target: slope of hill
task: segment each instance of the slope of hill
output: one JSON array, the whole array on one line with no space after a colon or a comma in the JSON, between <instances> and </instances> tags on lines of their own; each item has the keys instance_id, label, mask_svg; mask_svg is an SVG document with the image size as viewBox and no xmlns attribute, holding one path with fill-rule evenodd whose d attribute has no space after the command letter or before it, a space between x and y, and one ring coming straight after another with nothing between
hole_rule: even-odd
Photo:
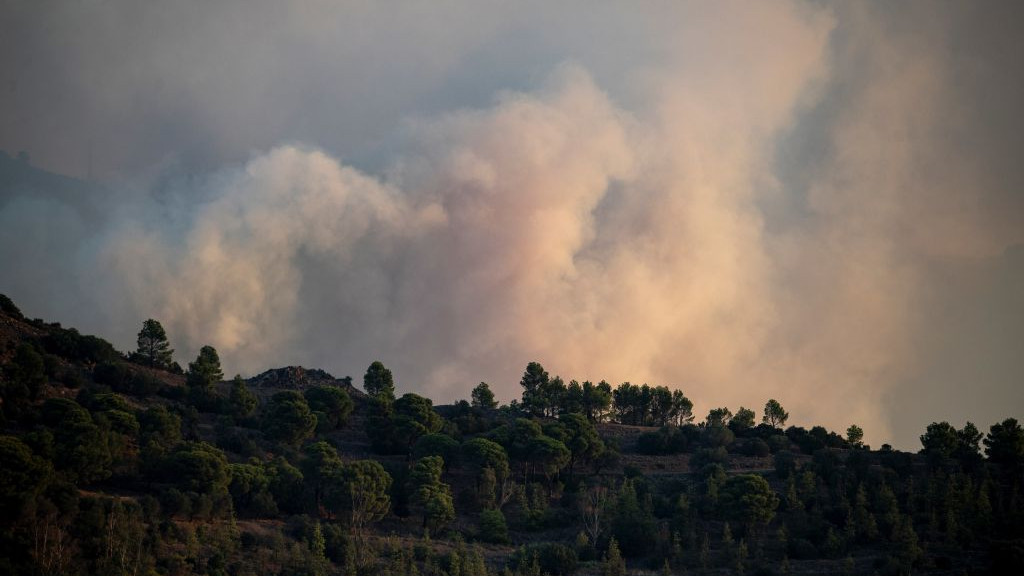
<instances>
[{"instance_id":1,"label":"slope of hill","mask_svg":"<svg viewBox=\"0 0 1024 576\"><path fill-rule=\"evenodd\" d=\"M472 390L473 401L437 408L417 394L397 394L389 370L375 362L366 372L363 391L323 371L292 366L225 382L213 348L181 368L141 349L126 355L98 337L23 316L5 296L0 301L0 574L422 574L426 576L550 575L647 573L798 574L1008 573L1024 561L1024 433L1014 419L992 425L981 452L982 433L971 425L959 430L940 422L924 430L922 454L873 449L824 430L756 424L748 410L712 412L704 422L692 424L685 397L676 395L671 414L653 404L657 389L559 385L533 363L526 369L523 403L492 407L485 385ZM615 420L649 422L650 426L621 424ZM575 405L585 389L595 394Z\"/></svg>"}]
</instances>

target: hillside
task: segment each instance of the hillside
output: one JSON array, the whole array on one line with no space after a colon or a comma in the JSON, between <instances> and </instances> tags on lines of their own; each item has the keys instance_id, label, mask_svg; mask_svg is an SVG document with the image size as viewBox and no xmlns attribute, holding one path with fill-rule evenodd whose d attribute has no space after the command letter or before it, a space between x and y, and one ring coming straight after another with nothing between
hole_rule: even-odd
<instances>
[{"instance_id":1,"label":"hillside","mask_svg":"<svg viewBox=\"0 0 1024 576\"><path fill-rule=\"evenodd\" d=\"M960 430L941 422L924 429L920 454L863 446L854 427L844 437L821 428L784 427L789 414L769 400L762 417L744 408L715 410L699 420L690 413L692 403L682 393L658 387L562 382L532 362L523 374L523 400L498 407L485 384L466 390L467 400L443 407L403 389L380 362L371 363L358 389L351 378L291 365L252 377L225 379L215 349L206 346L196 359L173 359L159 322L146 322L136 351L120 352L101 338L23 316L12 301L0 295L0 574L376 574L426 576L684 574L1005 574L1024 566L1024 430L1012 419L991 426L986 436L970 423Z\"/></svg>"}]
</instances>

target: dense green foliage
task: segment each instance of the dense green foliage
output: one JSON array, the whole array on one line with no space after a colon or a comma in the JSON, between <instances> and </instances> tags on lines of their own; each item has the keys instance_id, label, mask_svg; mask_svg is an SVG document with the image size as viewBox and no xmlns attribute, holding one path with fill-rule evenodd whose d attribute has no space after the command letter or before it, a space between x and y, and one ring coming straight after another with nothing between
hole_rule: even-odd
<instances>
[{"instance_id":1,"label":"dense green foliage","mask_svg":"<svg viewBox=\"0 0 1024 576\"><path fill-rule=\"evenodd\" d=\"M306 439L311 437L316 427L316 419L304 397L300 393L293 391L281 391L272 396L264 410L262 421L262 429L269 438L286 444L297 445Z\"/></svg>"},{"instance_id":2,"label":"dense green foliage","mask_svg":"<svg viewBox=\"0 0 1024 576\"><path fill-rule=\"evenodd\" d=\"M486 383L466 388L471 400L441 407L413 392L396 397L392 372L376 361L364 376L365 397L345 379L315 385L267 387L258 379L225 381L216 349L204 346L184 376L174 370L161 326L147 322L132 363L101 339L54 325L24 320L9 301L0 299L3 320L25 328L21 337L0 343L3 429L0 433L0 574L334 575L517 576L648 573L783 574L1014 573L1024 560L1024 428L1012 417L982 430L973 424L932 423L923 431L919 454L865 447L863 429L851 424L843 436L820 427L785 427L789 415L776 400L767 401L759 424L751 409L718 407L695 424L690 401L680 391L658 386L565 381L532 362L522 375L523 399L499 407Z\"/></svg>"},{"instance_id":3,"label":"dense green foliage","mask_svg":"<svg viewBox=\"0 0 1024 576\"><path fill-rule=\"evenodd\" d=\"M332 430L345 425L353 408L353 404L348 394L340 388L324 386L316 386L306 390L304 395L310 408L317 415L319 425L321 429ZM323 424L319 423L323 419Z\"/></svg>"}]
</instances>

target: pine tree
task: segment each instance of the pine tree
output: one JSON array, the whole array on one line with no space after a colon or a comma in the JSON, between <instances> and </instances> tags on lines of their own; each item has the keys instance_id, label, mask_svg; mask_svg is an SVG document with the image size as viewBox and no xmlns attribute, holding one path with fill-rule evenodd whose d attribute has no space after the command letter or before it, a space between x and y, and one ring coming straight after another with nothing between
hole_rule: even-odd
<instances>
[{"instance_id":1,"label":"pine tree","mask_svg":"<svg viewBox=\"0 0 1024 576\"><path fill-rule=\"evenodd\" d=\"M171 366L174 349L170 348L166 333L159 321L152 319L147 319L137 337L137 350L136 355L148 366L159 368L167 368Z\"/></svg>"},{"instance_id":2,"label":"pine tree","mask_svg":"<svg viewBox=\"0 0 1024 576\"><path fill-rule=\"evenodd\" d=\"M208 345L202 347L195 361L190 363L186 382L189 392L190 402L201 410L212 410L217 407L218 401L214 386L223 379L223 375L218 354L215 348Z\"/></svg>"},{"instance_id":3,"label":"pine tree","mask_svg":"<svg viewBox=\"0 0 1024 576\"><path fill-rule=\"evenodd\" d=\"M374 361L368 368L364 376L364 391L372 398L380 398L389 403L394 401L395 397L395 388L392 373L379 361Z\"/></svg>"},{"instance_id":4,"label":"pine tree","mask_svg":"<svg viewBox=\"0 0 1024 576\"><path fill-rule=\"evenodd\" d=\"M310 565L311 573L315 576L320 576L325 574L327 566L329 562L326 557L326 542L322 531L321 524L318 522L314 524L313 532L309 538L308 545L310 552Z\"/></svg>"},{"instance_id":5,"label":"pine tree","mask_svg":"<svg viewBox=\"0 0 1024 576\"><path fill-rule=\"evenodd\" d=\"M613 537L610 541L608 549L602 567L602 576L625 576L626 572L626 568L624 560L621 555L616 539Z\"/></svg>"},{"instance_id":6,"label":"pine tree","mask_svg":"<svg viewBox=\"0 0 1024 576\"><path fill-rule=\"evenodd\" d=\"M901 566L908 572L914 563L920 558L922 551L918 544L918 538L909 516L905 516L897 520L893 533L893 542L895 545L895 555Z\"/></svg>"},{"instance_id":7,"label":"pine tree","mask_svg":"<svg viewBox=\"0 0 1024 576\"><path fill-rule=\"evenodd\" d=\"M498 404L496 401L493 393L486 382L481 382L471 391L472 403L472 407L490 410L496 408Z\"/></svg>"},{"instance_id":8,"label":"pine tree","mask_svg":"<svg viewBox=\"0 0 1024 576\"><path fill-rule=\"evenodd\" d=\"M236 418L246 418L255 410L258 405L258 399L248 388L245 381L240 375L236 375L232 382L229 398L231 409Z\"/></svg>"}]
</instances>

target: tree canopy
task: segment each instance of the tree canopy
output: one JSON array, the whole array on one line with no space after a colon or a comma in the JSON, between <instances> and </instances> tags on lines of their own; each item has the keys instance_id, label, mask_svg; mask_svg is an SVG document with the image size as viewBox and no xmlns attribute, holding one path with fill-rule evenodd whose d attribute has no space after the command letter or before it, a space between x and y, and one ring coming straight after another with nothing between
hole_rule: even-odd
<instances>
[{"instance_id":1,"label":"tree canopy","mask_svg":"<svg viewBox=\"0 0 1024 576\"><path fill-rule=\"evenodd\" d=\"M315 386L306 390L304 394L311 410L325 415L329 424L329 429L334 429L345 425L353 409L353 403L347 392L339 387L331 386Z\"/></svg>"},{"instance_id":2,"label":"tree canopy","mask_svg":"<svg viewBox=\"0 0 1024 576\"><path fill-rule=\"evenodd\" d=\"M139 359L148 366L159 368L169 368L173 361L172 357L174 351L170 346L165 330L159 321L152 319L147 319L137 336L137 349L136 353Z\"/></svg>"},{"instance_id":3,"label":"tree canopy","mask_svg":"<svg viewBox=\"0 0 1024 576\"><path fill-rule=\"evenodd\" d=\"M471 393L473 407L488 410L496 408L498 404L493 393L490 389L489 385L485 382L481 382L475 387L474 387Z\"/></svg>"},{"instance_id":4,"label":"tree canopy","mask_svg":"<svg viewBox=\"0 0 1024 576\"><path fill-rule=\"evenodd\" d=\"M395 396L395 388L392 373L379 361L374 361L368 368L364 376L364 391L370 396L376 398L383 398L387 400L394 400Z\"/></svg>"},{"instance_id":5,"label":"tree canopy","mask_svg":"<svg viewBox=\"0 0 1024 576\"><path fill-rule=\"evenodd\" d=\"M316 426L316 418L312 413L304 397L296 391L282 391L273 395L265 407L262 422L263 429L269 438L283 443L295 445L312 436Z\"/></svg>"},{"instance_id":6,"label":"tree canopy","mask_svg":"<svg viewBox=\"0 0 1024 576\"><path fill-rule=\"evenodd\" d=\"M659 386L564 380L532 362L522 376L524 398L499 407L486 383L466 385L470 400L439 406L416 392L395 399L392 375L377 361L367 371L371 397L347 392L352 380L298 367L231 382L229 395L219 390L222 371L216 349L203 347L185 374L154 371L124 360L111 346L58 325L2 314L0 328L0 574L243 574L343 576L362 574L419 574L426 576L540 576L637 571L669 573L1017 573L1024 541L1024 430L1015 417L998 421L984 435L974 423L933 422L922 432L920 453L863 445L863 429L853 424L843 431L785 425L788 414L771 399L758 426L753 409L713 408L701 423L693 423L693 405L680 390Z\"/></svg>"},{"instance_id":7,"label":"tree canopy","mask_svg":"<svg viewBox=\"0 0 1024 576\"><path fill-rule=\"evenodd\" d=\"M780 428L784 427L789 415L783 408L779 402L774 399L771 399L766 402L762 419L763 423L774 428Z\"/></svg>"}]
</instances>

